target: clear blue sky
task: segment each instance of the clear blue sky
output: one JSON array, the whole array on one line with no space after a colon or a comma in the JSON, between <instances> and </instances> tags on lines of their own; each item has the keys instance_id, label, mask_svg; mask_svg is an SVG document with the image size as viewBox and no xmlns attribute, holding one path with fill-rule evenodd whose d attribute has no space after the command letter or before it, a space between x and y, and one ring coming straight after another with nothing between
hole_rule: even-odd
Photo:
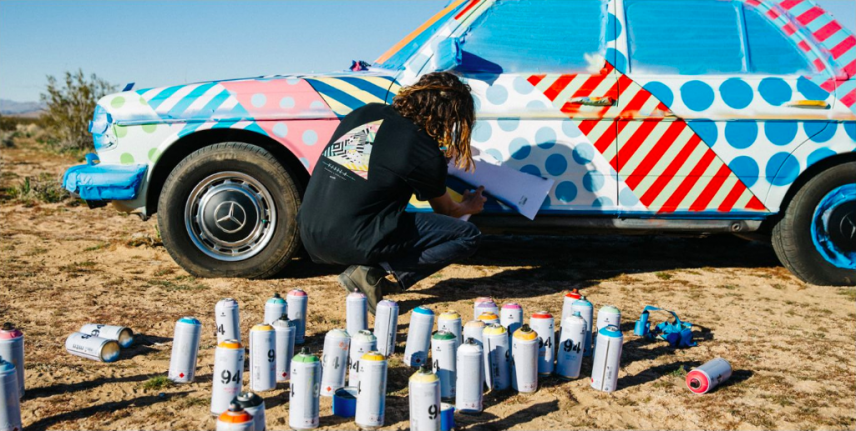
<instances>
[{"instance_id":1,"label":"clear blue sky","mask_svg":"<svg viewBox=\"0 0 856 431\"><path fill-rule=\"evenodd\" d=\"M138 88L168 85L179 83L295 72L318 72L343 70L355 59L371 61L446 4L447 0L248 1L70 1L0 0L0 98L22 101L35 101L43 89L46 75L60 75L66 70L81 68L87 73L95 73L119 86L134 80ZM856 0L817 0L847 26L856 32Z\"/></svg>"}]
</instances>

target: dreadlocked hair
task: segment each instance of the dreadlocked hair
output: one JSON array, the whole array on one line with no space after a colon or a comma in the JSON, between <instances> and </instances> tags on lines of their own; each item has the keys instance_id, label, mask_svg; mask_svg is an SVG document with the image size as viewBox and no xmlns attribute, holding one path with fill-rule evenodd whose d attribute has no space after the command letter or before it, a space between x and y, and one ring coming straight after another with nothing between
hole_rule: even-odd
<instances>
[{"instance_id":1,"label":"dreadlocked hair","mask_svg":"<svg viewBox=\"0 0 856 431\"><path fill-rule=\"evenodd\" d=\"M456 166L469 171L474 167L470 145L471 134L475 118L474 102L468 85L461 82L457 76L447 72L435 72L424 75L413 85L402 88L394 98L392 106L398 113L412 121L445 149L447 157L453 159Z\"/></svg>"}]
</instances>

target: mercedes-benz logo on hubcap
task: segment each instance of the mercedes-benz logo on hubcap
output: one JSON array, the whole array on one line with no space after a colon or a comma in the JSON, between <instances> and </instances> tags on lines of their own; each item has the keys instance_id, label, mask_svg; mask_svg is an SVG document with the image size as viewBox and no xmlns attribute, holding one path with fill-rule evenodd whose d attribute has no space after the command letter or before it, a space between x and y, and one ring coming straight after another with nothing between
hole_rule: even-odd
<instances>
[{"instance_id":1,"label":"mercedes-benz logo on hubcap","mask_svg":"<svg viewBox=\"0 0 856 431\"><path fill-rule=\"evenodd\" d=\"M241 205L233 201L221 202L215 209L214 214L216 225L223 231L230 234L238 231L245 226L247 216L245 210Z\"/></svg>"},{"instance_id":2,"label":"mercedes-benz logo on hubcap","mask_svg":"<svg viewBox=\"0 0 856 431\"><path fill-rule=\"evenodd\" d=\"M852 215L847 215L842 218L840 229L845 238L848 238L852 240L856 237L856 222L854 222Z\"/></svg>"}]
</instances>

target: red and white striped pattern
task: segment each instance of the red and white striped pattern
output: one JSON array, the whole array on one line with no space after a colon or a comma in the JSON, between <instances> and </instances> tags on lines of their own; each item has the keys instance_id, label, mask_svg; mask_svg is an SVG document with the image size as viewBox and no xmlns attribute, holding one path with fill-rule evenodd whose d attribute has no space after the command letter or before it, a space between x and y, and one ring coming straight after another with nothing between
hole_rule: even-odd
<instances>
[{"instance_id":1,"label":"red and white striped pattern","mask_svg":"<svg viewBox=\"0 0 856 431\"><path fill-rule=\"evenodd\" d=\"M663 213L679 211L766 211L765 207L719 157L694 132L684 120L664 117L669 110L656 97L626 76L615 71L609 64L600 75L533 75L527 79L569 117L580 121L580 128L597 150L608 159L611 165L648 210ZM574 97L610 97L620 101L615 106L603 107L584 106L568 103Z\"/></svg>"}]
</instances>

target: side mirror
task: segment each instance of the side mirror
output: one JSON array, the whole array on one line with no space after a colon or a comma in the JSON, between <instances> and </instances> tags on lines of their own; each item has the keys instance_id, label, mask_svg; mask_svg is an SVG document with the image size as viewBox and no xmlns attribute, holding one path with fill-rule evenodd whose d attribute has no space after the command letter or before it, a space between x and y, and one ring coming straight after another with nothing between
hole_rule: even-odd
<instances>
[{"instance_id":1,"label":"side mirror","mask_svg":"<svg viewBox=\"0 0 856 431\"><path fill-rule=\"evenodd\" d=\"M462 63L462 52L460 46L460 42L458 38L445 38L434 44L433 47L434 54L431 60L431 69L434 71L448 71L454 69Z\"/></svg>"}]
</instances>

